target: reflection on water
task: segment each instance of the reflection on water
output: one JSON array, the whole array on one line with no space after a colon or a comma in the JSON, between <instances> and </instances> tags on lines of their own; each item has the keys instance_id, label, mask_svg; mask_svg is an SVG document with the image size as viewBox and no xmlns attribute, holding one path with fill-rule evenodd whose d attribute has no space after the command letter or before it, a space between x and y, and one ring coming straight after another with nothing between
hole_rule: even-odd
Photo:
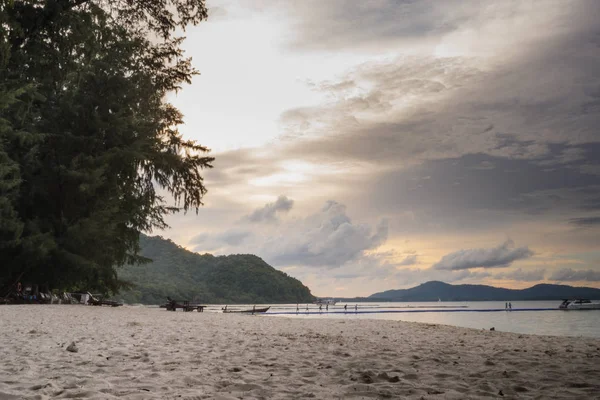
<instances>
[{"instance_id":1,"label":"reflection on water","mask_svg":"<svg viewBox=\"0 0 600 400\"><path fill-rule=\"evenodd\" d=\"M492 327L499 331L544 335L600 337L600 310L582 311L565 311L557 309L561 301L512 301L512 311L505 311L505 302L461 302L409 303L349 303L345 313L343 303L327 308L323 306L320 312L318 306L311 304L307 315L305 303L298 306L299 311L296 315L297 305L273 305L267 314L296 318L346 318L399 320L441 324L480 329L488 329ZM355 305L358 312L355 314Z\"/></svg>"}]
</instances>

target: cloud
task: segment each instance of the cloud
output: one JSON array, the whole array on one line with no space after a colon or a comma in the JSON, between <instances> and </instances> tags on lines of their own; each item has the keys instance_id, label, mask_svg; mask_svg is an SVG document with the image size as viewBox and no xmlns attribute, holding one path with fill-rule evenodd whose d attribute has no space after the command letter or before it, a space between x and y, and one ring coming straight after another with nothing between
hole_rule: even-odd
<instances>
[{"instance_id":1,"label":"cloud","mask_svg":"<svg viewBox=\"0 0 600 400\"><path fill-rule=\"evenodd\" d=\"M228 15L226 8L221 6L222 7L216 6L211 6L208 10L208 16L210 20L211 21L223 19Z\"/></svg>"},{"instance_id":2,"label":"cloud","mask_svg":"<svg viewBox=\"0 0 600 400\"><path fill-rule=\"evenodd\" d=\"M595 127L600 125L600 106L591 109L589 104L600 104L600 80L593 70L600 69L600 47L594 42L600 33L584 34L567 32L555 43L544 42L534 51L489 67L465 57L438 58L430 56L401 57L358 66L339 78L341 83L353 81L358 89L322 106L288 112L294 116L297 136L282 152L289 157L303 157L319 164L351 164L364 166L365 173L360 181L344 190L360 200L365 210L383 210L390 216L408 210L434 216L414 229L423 229L429 224L458 224L468 228L473 225L494 227L532 214L552 217L557 211L567 215L577 207L597 207L600 184L600 174L589 173L600 165L600 138ZM363 199L355 187L365 187ZM571 55L565 66L563 55L567 53ZM425 176L432 177L428 182L418 181ZM594 192L574 191L588 188ZM553 191L553 197L544 196Z\"/></svg>"},{"instance_id":3,"label":"cloud","mask_svg":"<svg viewBox=\"0 0 600 400\"><path fill-rule=\"evenodd\" d=\"M338 50L346 48L353 48L370 46L379 43L396 41L400 38L416 38L450 30L454 25L453 21L443 18L440 8L445 8L445 2L434 5L430 0L416 3L410 2L385 1L355 3L341 0L333 0L325 3L314 1L291 2L288 6L289 14L296 17L294 23L296 34L292 43L292 47L311 50L318 49Z\"/></svg>"},{"instance_id":4,"label":"cloud","mask_svg":"<svg viewBox=\"0 0 600 400\"><path fill-rule=\"evenodd\" d=\"M310 51L363 51L380 52L390 48L405 48L440 47L439 52L443 54L466 48L482 51L486 42L490 52L506 49L506 42L518 36L521 46L534 38L550 35L542 30L551 26L557 31L560 26L557 17L567 14L571 18L576 18L581 9L587 5L588 12L592 12L594 4L562 1L513 2L500 1L483 3L448 0L441 2L434 0L384 0L361 2L342 0L331 0L324 3L317 0L308 0L299 2L271 2L282 6L292 20L292 31L290 35L290 47L297 50ZM516 36L506 35L509 31Z\"/></svg>"},{"instance_id":5,"label":"cloud","mask_svg":"<svg viewBox=\"0 0 600 400\"><path fill-rule=\"evenodd\" d=\"M493 279L505 279L517 281L532 282L544 280L546 269L525 270L519 268L518 269L504 272L497 273L493 275Z\"/></svg>"},{"instance_id":6,"label":"cloud","mask_svg":"<svg viewBox=\"0 0 600 400\"><path fill-rule=\"evenodd\" d=\"M251 222L276 222L278 219L276 214L283 213L290 211L293 207L294 201L283 195L280 195L274 203L267 203L264 207L257 209L244 219Z\"/></svg>"},{"instance_id":7,"label":"cloud","mask_svg":"<svg viewBox=\"0 0 600 400\"><path fill-rule=\"evenodd\" d=\"M327 201L321 209L302 218L289 219L278 224L246 224L241 228L232 229L222 232L204 233L197 235L190 240L189 244L194 246L194 251L212 251L219 254L236 253L248 253L257 254L276 267L319 267L327 269L346 268L359 263L364 267L368 265L377 268L384 266L389 269L394 267L367 253L376 249L386 242L388 235L388 221L382 218L376 226L353 222L347 213L345 205L334 201ZM255 211L252 215L256 217L252 221L270 221L280 209L286 210L291 207L291 201L283 196L277 201ZM405 262L412 261L409 256ZM363 273L368 276L368 270ZM250 219L246 217L242 221Z\"/></svg>"},{"instance_id":8,"label":"cloud","mask_svg":"<svg viewBox=\"0 0 600 400\"><path fill-rule=\"evenodd\" d=\"M449 283L458 282L470 282L479 281L489 277L492 275L486 271L479 271L461 270L457 271L443 270L437 270L430 268L426 269L399 269L389 276L387 280L392 280L396 282L394 289L421 284L429 281L436 280Z\"/></svg>"},{"instance_id":9,"label":"cloud","mask_svg":"<svg viewBox=\"0 0 600 400\"><path fill-rule=\"evenodd\" d=\"M573 218L569 220L570 223L576 225L584 227L591 227L600 225L600 217L582 217L580 218Z\"/></svg>"},{"instance_id":10,"label":"cloud","mask_svg":"<svg viewBox=\"0 0 600 400\"><path fill-rule=\"evenodd\" d=\"M294 275L301 278L305 282L310 282L310 287L324 294L324 288L330 285L340 285L350 289L345 293L348 297L360 295L365 296L384 290L411 287L432 280L440 280L446 282L454 282L473 283L478 282L491 276L487 271L472 271L468 270L454 271L413 268L401 268L389 258L388 252L382 252L363 256L353 261L348 262L338 269L317 269L310 267L293 268Z\"/></svg>"},{"instance_id":11,"label":"cloud","mask_svg":"<svg viewBox=\"0 0 600 400\"><path fill-rule=\"evenodd\" d=\"M403 260L398 263L398 266L408 266L413 265L417 263L417 256L415 255L412 255L405 257Z\"/></svg>"},{"instance_id":12,"label":"cloud","mask_svg":"<svg viewBox=\"0 0 600 400\"><path fill-rule=\"evenodd\" d=\"M319 273L329 273L333 279L359 279L364 282L368 281L373 283L380 282L394 276L397 271L394 264L388 260L389 253L371 253L373 254L363 255L347 262L340 267L329 271L325 271L319 270ZM312 267L305 267L305 269L314 270Z\"/></svg>"},{"instance_id":13,"label":"cloud","mask_svg":"<svg viewBox=\"0 0 600 400\"><path fill-rule=\"evenodd\" d=\"M473 236L509 234L548 256L549 265L569 266L559 261L566 252L581 260L596 244L595 229L572 229L599 226L596 215L600 207L600 84L600 27L597 22L600 2L571 0L465 2L460 0L436 1L380 0L360 3L345 0L288 2L262 1L246 1L254 12L277 17L275 45L269 64L281 72L292 71L285 66L323 60L317 71L309 68L296 82L307 82L309 97L282 87L281 95L293 93L294 101L278 101L269 118L280 125L281 137L262 147L235 150L216 154L215 168L205 173L211 205L200 211L200 222L221 230L230 223L243 228L236 234L209 233L198 247L214 246L220 252L253 252L277 267L292 268L295 274L316 275L315 282L339 279L363 291L364 280L376 285L411 285L435 279L449 282L506 279L532 282L545 275L542 269L478 271L471 268L500 268L531 256L531 249L504 243L494 249L474 249ZM395 244L406 238L433 242L455 232L455 249L466 248L442 257L433 269L418 269L426 256L400 253L388 258L373 255L389 236ZM283 194L297 201L285 219L275 203L255 209L242 201ZM228 20L248 18L242 2L226 7ZM328 197L340 202L312 213ZM285 167L291 161L311 168ZM280 220L279 224L251 223ZM283 50L285 56L278 60L277 50Z\"/></svg>"},{"instance_id":14,"label":"cloud","mask_svg":"<svg viewBox=\"0 0 600 400\"><path fill-rule=\"evenodd\" d=\"M333 268L337 268L364 255L365 251L375 249L387 241L388 231L388 222L382 219L373 231L369 225L353 223L347 214L345 206L334 201L328 201L320 211L301 220L291 222L282 228L278 235L270 237L263 247L261 253L265 255L265 258L275 265L290 265Z\"/></svg>"},{"instance_id":15,"label":"cloud","mask_svg":"<svg viewBox=\"0 0 600 400\"><path fill-rule=\"evenodd\" d=\"M241 245L245 240L252 236L252 233L248 231L233 229L231 229L224 232L212 234L204 233L195 236L188 242L192 245L194 245L194 251L205 251L218 250L225 246L233 247Z\"/></svg>"},{"instance_id":16,"label":"cloud","mask_svg":"<svg viewBox=\"0 0 600 400\"><path fill-rule=\"evenodd\" d=\"M600 70L600 29L592 15L597 15L600 3L550 1L541 3L495 2L487 5L424 1L415 4L384 0L359 6L336 0L318 8L310 1L285 5L265 0L262 7L283 7L293 22L291 29L295 48L312 50L351 49L359 54L363 46L382 49L386 56L376 57L361 56L358 65L348 60L346 70L310 83L311 88L326 95L326 102L284 110L280 116L286 138L269 144L266 150L243 150L218 154L214 169L207 172L208 188L247 189L255 178L274 177L287 173L281 164L288 158L322 166L317 173L307 174L302 182L273 183L269 194L285 193L298 200L315 186L339 190L333 195L364 213L398 215L410 210L421 217L419 223L402 227L407 230L497 227L533 214L550 218L559 211L568 217L575 207L599 207L600 174L591 173L600 166L600 139L596 128L600 123L600 79L595 71ZM400 42L424 39L448 49L437 53L430 48L413 53L404 51ZM333 178L322 174L333 166L340 170ZM595 194L575 190L595 187Z\"/></svg>"},{"instance_id":17,"label":"cloud","mask_svg":"<svg viewBox=\"0 0 600 400\"><path fill-rule=\"evenodd\" d=\"M590 269L586 270L574 270L570 268L565 268L559 270L552 273L548 279L552 281L564 282L583 281L596 282L600 282L600 271Z\"/></svg>"},{"instance_id":18,"label":"cloud","mask_svg":"<svg viewBox=\"0 0 600 400\"><path fill-rule=\"evenodd\" d=\"M552 215L559 211L569 211L594 197L589 193L575 193L574 189L594 188L597 199L600 174L592 173L600 167L600 138L596 127L600 125L600 79L595 71L600 70L600 28L592 16L600 11L600 2L570 2L567 12L562 2L493 2L486 7L473 3L459 7L446 3L423 1L408 7L393 0L358 6L333 1L321 9L304 3L291 6L298 19L296 45L306 49L331 49L350 48L356 52L361 45L384 48L387 54L349 68L336 79L313 83L313 87L328 95L328 100L320 105L288 110L281 118L296 135L283 151L290 157L299 156L319 164L354 163L373 168L357 185L347 189L349 195L360 197L353 188L367 186L362 201L366 209L385 210L386 214L398 214L408 209L424 215L435 208L440 212L419 227L464 221L468 224L493 227L527 215ZM445 45L451 55L425 51L408 54L397 41L435 38L435 43ZM433 177L427 184L416 180L424 175ZM556 197L544 197L551 190ZM511 35L505 35L510 25Z\"/></svg>"},{"instance_id":19,"label":"cloud","mask_svg":"<svg viewBox=\"0 0 600 400\"><path fill-rule=\"evenodd\" d=\"M227 189L245 184L250 180L257 177L270 175L281 171L280 160L272 155L271 151L252 149L244 149L240 149L227 151L215 154L216 159L213 168L205 172L208 187L212 189Z\"/></svg>"},{"instance_id":20,"label":"cloud","mask_svg":"<svg viewBox=\"0 0 600 400\"><path fill-rule=\"evenodd\" d=\"M461 250L443 256L441 260L432 266L433 269L442 270L465 270L475 268L494 268L507 267L515 261L528 258L532 256L533 252L527 247L514 248L514 243L509 240L495 248L489 249L471 249Z\"/></svg>"}]
</instances>

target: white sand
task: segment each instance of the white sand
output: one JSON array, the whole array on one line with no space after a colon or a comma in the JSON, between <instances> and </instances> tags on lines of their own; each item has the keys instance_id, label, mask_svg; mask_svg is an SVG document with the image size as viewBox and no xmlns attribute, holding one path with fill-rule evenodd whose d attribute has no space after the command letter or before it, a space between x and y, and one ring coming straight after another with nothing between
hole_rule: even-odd
<instances>
[{"instance_id":1,"label":"white sand","mask_svg":"<svg viewBox=\"0 0 600 400\"><path fill-rule=\"evenodd\" d=\"M203 399L208 398L281 399L314 398L323 399L374 398L459 399L484 397L501 398L600 398L600 340L523 335L443 326L380 320L295 319L227 314L168 312L163 310L129 307L109 308L64 306L0 306L0 399L47 398ZM74 340L79 352L70 352L65 349Z\"/></svg>"}]
</instances>

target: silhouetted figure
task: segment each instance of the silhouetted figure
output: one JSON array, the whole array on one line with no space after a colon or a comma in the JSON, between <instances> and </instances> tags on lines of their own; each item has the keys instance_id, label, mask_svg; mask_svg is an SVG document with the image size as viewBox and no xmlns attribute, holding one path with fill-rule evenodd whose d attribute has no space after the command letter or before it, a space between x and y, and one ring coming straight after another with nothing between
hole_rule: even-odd
<instances>
[{"instance_id":1,"label":"silhouetted figure","mask_svg":"<svg viewBox=\"0 0 600 400\"><path fill-rule=\"evenodd\" d=\"M328 305L330 304L326 304L326 310L328 313Z\"/></svg>"},{"instance_id":2,"label":"silhouetted figure","mask_svg":"<svg viewBox=\"0 0 600 400\"><path fill-rule=\"evenodd\" d=\"M319 311L321 314L322 310L322 304L320 304L319 307Z\"/></svg>"},{"instance_id":3,"label":"silhouetted figure","mask_svg":"<svg viewBox=\"0 0 600 400\"><path fill-rule=\"evenodd\" d=\"M357 304L355 304L355 314L357 311Z\"/></svg>"},{"instance_id":4,"label":"silhouetted figure","mask_svg":"<svg viewBox=\"0 0 600 400\"><path fill-rule=\"evenodd\" d=\"M508 305L509 306L509 310L512 310L512 304L510 301Z\"/></svg>"},{"instance_id":5,"label":"silhouetted figure","mask_svg":"<svg viewBox=\"0 0 600 400\"><path fill-rule=\"evenodd\" d=\"M345 304L344 307L344 311L346 314L347 310L347 304Z\"/></svg>"}]
</instances>

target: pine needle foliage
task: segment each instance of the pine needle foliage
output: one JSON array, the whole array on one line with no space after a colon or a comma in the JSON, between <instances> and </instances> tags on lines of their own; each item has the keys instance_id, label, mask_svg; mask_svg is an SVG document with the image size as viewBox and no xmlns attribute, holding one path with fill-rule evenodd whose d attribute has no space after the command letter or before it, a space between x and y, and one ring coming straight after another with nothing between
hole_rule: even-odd
<instances>
[{"instance_id":1,"label":"pine needle foliage","mask_svg":"<svg viewBox=\"0 0 600 400\"><path fill-rule=\"evenodd\" d=\"M201 170L213 167L207 148L182 137L177 128L183 121L182 113L166 100L167 94L179 89L197 73L181 48L183 39L174 33L206 19L207 11L203 0L0 0L0 286L12 284L18 277L61 290L87 290L110 293L127 286L118 276L119 266L145 262L139 254L139 233L165 228L165 215L180 211L199 210L206 192Z\"/></svg>"}]
</instances>

